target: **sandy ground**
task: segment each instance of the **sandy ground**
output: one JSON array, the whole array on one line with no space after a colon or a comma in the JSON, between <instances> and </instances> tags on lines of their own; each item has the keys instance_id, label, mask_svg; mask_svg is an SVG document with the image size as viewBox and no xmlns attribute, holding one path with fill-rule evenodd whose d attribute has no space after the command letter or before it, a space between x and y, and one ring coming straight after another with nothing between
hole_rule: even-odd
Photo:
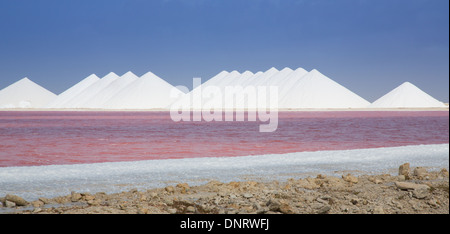
<instances>
[{"instance_id":1,"label":"sandy ground","mask_svg":"<svg viewBox=\"0 0 450 234\"><path fill-rule=\"evenodd\" d=\"M146 214L187 214L191 213L212 214L351 214L413 214L417 213L426 214L449 214L449 175L446 169L430 172L421 167L410 168L408 164L404 164L399 167L398 177L386 174L378 175L362 175L357 177L349 174L339 177L334 177L319 175L302 179L290 179L285 182L273 181L268 182L246 181L223 183L219 181L211 181L204 185L194 186L181 182L175 186L170 186L142 191L135 189L125 192L110 194L106 191L93 194L73 192L64 196L52 198L40 198L34 201L27 201L14 195L9 194L0 199L0 213L19 214Z\"/></svg>"}]
</instances>

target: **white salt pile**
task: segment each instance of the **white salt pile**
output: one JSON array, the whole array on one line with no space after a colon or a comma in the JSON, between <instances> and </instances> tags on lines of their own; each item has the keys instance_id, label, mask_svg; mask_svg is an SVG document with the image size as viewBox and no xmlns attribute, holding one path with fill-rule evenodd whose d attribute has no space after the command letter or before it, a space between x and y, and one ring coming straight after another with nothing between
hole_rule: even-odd
<instances>
[{"instance_id":1,"label":"white salt pile","mask_svg":"<svg viewBox=\"0 0 450 234\"><path fill-rule=\"evenodd\" d=\"M435 99L407 81L371 104L363 98L314 69L309 72L302 68L293 70L287 67L281 70L272 67L264 72L260 71L255 73L248 71L241 73L237 71L223 71L203 83L195 84L194 89L186 94L151 72L146 73L141 78L129 71L120 77L112 72L100 79L94 74L87 77L56 97L49 92L25 78L2 90L0 94L0 107L15 108L52 108L71 109L75 108L84 109L162 109L169 110L172 104L193 110L245 109L249 110L269 106L272 101L271 96L276 98L276 108L283 110L322 109L350 109L373 108L448 108L445 104ZM278 93L274 96L270 87L275 87ZM265 89L265 94L260 94L259 88ZM36 92L45 93L33 96ZM21 96L26 94L30 96L25 97Z\"/></svg>"},{"instance_id":2,"label":"white salt pile","mask_svg":"<svg viewBox=\"0 0 450 234\"><path fill-rule=\"evenodd\" d=\"M84 108L99 108L97 109L103 108L105 103L107 102L122 90L130 84L138 79L138 77L130 71L120 77L111 82L111 83L101 90L87 101L81 105Z\"/></svg>"},{"instance_id":3,"label":"white salt pile","mask_svg":"<svg viewBox=\"0 0 450 234\"><path fill-rule=\"evenodd\" d=\"M0 91L0 108L40 108L44 106L48 103L56 98L57 96L51 92L37 84L27 78L24 78L8 86Z\"/></svg>"},{"instance_id":4,"label":"white salt pile","mask_svg":"<svg viewBox=\"0 0 450 234\"><path fill-rule=\"evenodd\" d=\"M300 78L297 81L285 94L279 103L279 108L298 108L302 109L307 108L311 108L315 109L320 108L366 108L370 103L356 94L322 74L314 68L313 70Z\"/></svg>"},{"instance_id":5,"label":"white salt pile","mask_svg":"<svg viewBox=\"0 0 450 234\"><path fill-rule=\"evenodd\" d=\"M405 82L399 86L375 101L368 107L373 108L424 108L447 107L444 103L437 100L414 85L408 82Z\"/></svg>"},{"instance_id":6,"label":"white salt pile","mask_svg":"<svg viewBox=\"0 0 450 234\"><path fill-rule=\"evenodd\" d=\"M258 72L254 74L248 71L240 74L236 71L227 74L223 72L209 80L189 93L187 99L193 99L196 95L201 96L200 91L200 87L205 88L212 86L217 86L218 88L215 93L221 93L222 97L202 98L202 106L196 105L195 101L191 101L193 109L199 109L207 105L208 108L214 108L222 106L226 109L233 105L233 100L237 103L245 103L247 109L252 109L268 105L270 94L268 88L266 94L266 102L262 104L258 102L250 101L248 94L251 93L249 87L254 87L255 91L259 87L268 87L272 86L278 88L278 108L285 109L333 109L363 108L367 107L370 103L356 94L322 74L315 69L309 72L301 68L296 69L295 71L289 68L285 68L279 71L273 67L265 72ZM234 96L230 96L226 97L226 86L231 87L239 86L243 89L234 89Z\"/></svg>"},{"instance_id":7,"label":"white salt pile","mask_svg":"<svg viewBox=\"0 0 450 234\"><path fill-rule=\"evenodd\" d=\"M93 97L100 92L111 83L119 77L118 75L112 72L111 72L99 80L89 86L76 95L72 96L62 107L63 108L85 108L84 104L89 101Z\"/></svg>"},{"instance_id":8,"label":"white salt pile","mask_svg":"<svg viewBox=\"0 0 450 234\"><path fill-rule=\"evenodd\" d=\"M87 77L57 96L57 98L56 98L45 106L45 108L63 108L65 103L80 93L88 87L101 79L94 74L91 74L91 75Z\"/></svg>"},{"instance_id":9,"label":"white salt pile","mask_svg":"<svg viewBox=\"0 0 450 234\"><path fill-rule=\"evenodd\" d=\"M170 96L171 92L178 92L177 96L185 95L182 91L178 90L168 83L151 72L148 72L128 85L102 105L102 108L109 109L163 109L168 107L175 99Z\"/></svg>"}]
</instances>

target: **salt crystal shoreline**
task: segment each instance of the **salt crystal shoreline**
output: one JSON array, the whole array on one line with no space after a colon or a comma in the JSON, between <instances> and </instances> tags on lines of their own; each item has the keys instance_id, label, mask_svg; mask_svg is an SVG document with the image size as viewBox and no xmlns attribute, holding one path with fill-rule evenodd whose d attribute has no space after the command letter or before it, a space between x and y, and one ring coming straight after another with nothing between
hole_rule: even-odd
<instances>
[{"instance_id":1,"label":"salt crystal shoreline","mask_svg":"<svg viewBox=\"0 0 450 234\"><path fill-rule=\"evenodd\" d=\"M117 214L246 214L327 214L334 213L343 214L352 213L367 214L432 213L449 214L449 176L447 168L439 171L428 171L421 166L409 170L409 163L406 172L404 163L400 168L398 177L388 174L355 176L347 174L340 177L326 176L321 174L303 179L290 179L284 182L277 181L263 182L249 180L245 181L224 183L213 180L204 185L194 186L181 182L176 185L142 191L134 189L125 192L109 194L105 192L100 192L93 194L73 191L69 195L52 198L43 198L30 202L14 195L8 195L0 199L1 203L4 207L0 209L1 213L30 214L106 214L110 213ZM405 172L409 177L405 178Z\"/></svg>"},{"instance_id":2,"label":"salt crystal shoreline","mask_svg":"<svg viewBox=\"0 0 450 234\"><path fill-rule=\"evenodd\" d=\"M355 175L386 174L395 174L397 166L404 162L409 162L414 166L420 165L435 170L448 167L449 144L436 144L434 145L417 145L394 147L347 150L306 152L235 157L215 157L135 161L64 165L8 167L0 167L0 197L10 194L14 194L29 200L34 200L40 197L53 197L62 196L73 191L95 193L105 191L115 193L129 190L135 188L142 190L175 185L180 182L188 183L192 186L202 185L211 180L216 180L225 183L236 181L257 180L264 182L272 180L285 181L291 178L303 178L320 174L331 176L339 176L349 172Z\"/></svg>"}]
</instances>

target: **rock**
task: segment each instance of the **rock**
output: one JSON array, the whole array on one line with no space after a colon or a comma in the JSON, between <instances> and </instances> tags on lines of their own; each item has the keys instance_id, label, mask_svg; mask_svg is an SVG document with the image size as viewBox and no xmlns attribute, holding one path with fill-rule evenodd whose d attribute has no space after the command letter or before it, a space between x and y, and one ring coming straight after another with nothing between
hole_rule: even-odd
<instances>
[{"instance_id":1,"label":"rock","mask_svg":"<svg viewBox=\"0 0 450 234\"><path fill-rule=\"evenodd\" d=\"M406 179L407 178L403 175L399 175L397 178L398 181L405 181Z\"/></svg>"},{"instance_id":2,"label":"rock","mask_svg":"<svg viewBox=\"0 0 450 234\"><path fill-rule=\"evenodd\" d=\"M87 203L88 205L95 206L100 204L100 200L94 199L90 199L92 200L88 200Z\"/></svg>"},{"instance_id":3,"label":"rock","mask_svg":"<svg viewBox=\"0 0 450 234\"><path fill-rule=\"evenodd\" d=\"M401 175L405 176L405 179L409 180L411 178L410 173L410 164L408 163L404 163L406 164L402 164L399 168L399 173L400 177Z\"/></svg>"},{"instance_id":4,"label":"rock","mask_svg":"<svg viewBox=\"0 0 450 234\"><path fill-rule=\"evenodd\" d=\"M13 202L8 200L5 201L5 206L9 208L15 207L17 205Z\"/></svg>"},{"instance_id":5,"label":"rock","mask_svg":"<svg viewBox=\"0 0 450 234\"><path fill-rule=\"evenodd\" d=\"M325 200L321 198L317 198L316 201L323 204L328 204L328 201Z\"/></svg>"},{"instance_id":6,"label":"rock","mask_svg":"<svg viewBox=\"0 0 450 234\"><path fill-rule=\"evenodd\" d=\"M343 174L342 178L344 181L349 182L354 184L358 183L358 178L351 175L352 174L347 174L345 177Z\"/></svg>"},{"instance_id":7,"label":"rock","mask_svg":"<svg viewBox=\"0 0 450 234\"><path fill-rule=\"evenodd\" d=\"M173 193L174 191L174 187L172 186L167 186L166 188L165 186L165 191L170 192L168 193Z\"/></svg>"},{"instance_id":8,"label":"rock","mask_svg":"<svg viewBox=\"0 0 450 234\"><path fill-rule=\"evenodd\" d=\"M85 194L87 195L83 195L85 196L83 197L85 201L90 201L95 199L95 196L89 194Z\"/></svg>"},{"instance_id":9,"label":"rock","mask_svg":"<svg viewBox=\"0 0 450 234\"><path fill-rule=\"evenodd\" d=\"M179 183L181 184L177 184L176 187L180 189L181 189L181 193L185 194L189 189L190 188L188 184L186 183Z\"/></svg>"},{"instance_id":10,"label":"rock","mask_svg":"<svg viewBox=\"0 0 450 234\"><path fill-rule=\"evenodd\" d=\"M374 208L373 213L374 214L385 214L385 213L384 209L380 206L378 206Z\"/></svg>"},{"instance_id":11,"label":"rock","mask_svg":"<svg viewBox=\"0 0 450 234\"><path fill-rule=\"evenodd\" d=\"M34 213L38 213L42 211L42 209L40 208L35 208L35 210L34 208L32 212Z\"/></svg>"},{"instance_id":12,"label":"rock","mask_svg":"<svg viewBox=\"0 0 450 234\"><path fill-rule=\"evenodd\" d=\"M62 197L57 197L52 200L57 203L62 204L70 202L70 196L60 196Z\"/></svg>"},{"instance_id":13,"label":"rock","mask_svg":"<svg viewBox=\"0 0 450 234\"><path fill-rule=\"evenodd\" d=\"M418 177L420 179L424 179L428 174L427 170L425 168L421 167L416 167L414 170L414 176Z\"/></svg>"},{"instance_id":14,"label":"rock","mask_svg":"<svg viewBox=\"0 0 450 234\"><path fill-rule=\"evenodd\" d=\"M147 201L147 196L145 195L141 195L139 199L141 202L146 201Z\"/></svg>"},{"instance_id":15,"label":"rock","mask_svg":"<svg viewBox=\"0 0 450 234\"><path fill-rule=\"evenodd\" d=\"M134 188L130 190L130 193L137 193L138 191L138 189Z\"/></svg>"},{"instance_id":16,"label":"rock","mask_svg":"<svg viewBox=\"0 0 450 234\"><path fill-rule=\"evenodd\" d=\"M50 204L51 202L51 200L47 198L40 197L38 200L43 202L45 204Z\"/></svg>"},{"instance_id":17,"label":"rock","mask_svg":"<svg viewBox=\"0 0 450 234\"><path fill-rule=\"evenodd\" d=\"M281 213L286 214L292 214L299 213L296 210L296 208L291 206L289 203L284 203L280 205L279 210Z\"/></svg>"},{"instance_id":18,"label":"rock","mask_svg":"<svg viewBox=\"0 0 450 234\"><path fill-rule=\"evenodd\" d=\"M177 213L177 209L175 208L170 208L167 210L169 214L176 214Z\"/></svg>"},{"instance_id":19,"label":"rock","mask_svg":"<svg viewBox=\"0 0 450 234\"><path fill-rule=\"evenodd\" d=\"M138 210L138 214L148 214L148 209L146 208L139 208Z\"/></svg>"},{"instance_id":20,"label":"rock","mask_svg":"<svg viewBox=\"0 0 450 234\"><path fill-rule=\"evenodd\" d=\"M186 208L186 212L193 213L195 213L196 209L195 211L195 207L191 206L189 206Z\"/></svg>"},{"instance_id":21,"label":"rock","mask_svg":"<svg viewBox=\"0 0 450 234\"><path fill-rule=\"evenodd\" d=\"M316 179L312 178L307 178L305 179L300 179L298 182L298 186L302 187L306 189L315 189L320 187L321 186L316 183Z\"/></svg>"},{"instance_id":22,"label":"rock","mask_svg":"<svg viewBox=\"0 0 450 234\"><path fill-rule=\"evenodd\" d=\"M449 173L447 169L444 168L440 170L442 171L439 172L439 176L440 175L444 177L449 177Z\"/></svg>"},{"instance_id":23,"label":"rock","mask_svg":"<svg viewBox=\"0 0 450 234\"><path fill-rule=\"evenodd\" d=\"M73 192L71 194L71 200L72 202L76 202L80 200L82 197L83 196L79 193Z\"/></svg>"},{"instance_id":24,"label":"rock","mask_svg":"<svg viewBox=\"0 0 450 234\"><path fill-rule=\"evenodd\" d=\"M35 208L44 206L44 202L40 201L41 200L37 200L32 202L31 203L34 208L35 206Z\"/></svg>"},{"instance_id":25,"label":"rock","mask_svg":"<svg viewBox=\"0 0 450 234\"><path fill-rule=\"evenodd\" d=\"M238 211L234 209L229 209L231 210L227 210L226 213L227 214L237 214L238 212Z\"/></svg>"},{"instance_id":26,"label":"rock","mask_svg":"<svg viewBox=\"0 0 450 234\"><path fill-rule=\"evenodd\" d=\"M158 195L156 192L151 192L150 195L151 198L155 198L159 196Z\"/></svg>"},{"instance_id":27,"label":"rock","mask_svg":"<svg viewBox=\"0 0 450 234\"><path fill-rule=\"evenodd\" d=\"M402 190L415 190L424 189L428 189L431 188L427 185L423 184L418 184L407 182L395 182L396 187Z\"/></svg>"},{"instance_id":28,"label":"rock","mask_svg":"<svg viewBox=\"0 0 450 234\"><path fill-rule=\"evenodd\" d=\"M277 200L272 199L270 200L266 203L266 205L270 211L274 211L277 212L280 210L281 203Z\"/></svg>"},{"instance_id":29,"label":"rock","mask_svg":"<svg viewBox=\"0 0 450 234\"><path fill-rule=\"evenodd\" d=\"M254 196L252 194L248 193L244 193L243 196L245 198L251 198Z\"/></svg>"},{"instance_id":30,"label":"rock","mask_svg":"<svg viewBox=\"0 0 450 234\"><path fill-rule=\"evenodd\" d=\"M315 177L318 179L326 179L326 175L319 174Z\"/></svg>"},{"instance_id":31,"label":"rock","mask_svg":"<svg viewBox=\"0 0 450 234\"><path fill-rule=\"evenodd\" d=\"M416 189L412 191L413 197L417 198L418 199L423 199L427 198L429 194L429 190L425 188L419 188L421 189Z\"/></svg>"},{"instance_id":32,"label":"rock","mask_svg":"<svg viewBox=\"0 0 450 234\"><path fill-rule=\"evenodd\" d=\"M375 179L374 182L376 184L382 184L383 182L383 180L379 179Z\"/></svg>"},{"instance_id":33,"label":"rock","mask_svg":"<svg viewBox=\"0 0 450 234\"><path fill-rule=\"evenodd\" d=\"M382 184L383 183L383 179L374 177L369 177L368 181L369 179L369 181L374 183L377 184Z\"/></svg>"},{"instance_id":34,"label":"rock","mask_svg":"<svg viewBox=\"0 0 450 234\"><path fill-rule=\"evenodd\" d=\"M320 214L324 214L328 212L332 208L328 205L327 205L320 203L314 203L312 206L312 207L315 211L315 213Z\"/></svg>"},{"instance_id":35,"label":"rock","mask_svg":"<svg viewBox=\"0 0 450 234\"><path fill-rule=\"evenodd\" d=\"M14 195L7 194L5 198L6 201L14 202L17 206L25 206L29 204L29 202L28 202L24 199L18 196Z\"/></svg>"}]
</instances>

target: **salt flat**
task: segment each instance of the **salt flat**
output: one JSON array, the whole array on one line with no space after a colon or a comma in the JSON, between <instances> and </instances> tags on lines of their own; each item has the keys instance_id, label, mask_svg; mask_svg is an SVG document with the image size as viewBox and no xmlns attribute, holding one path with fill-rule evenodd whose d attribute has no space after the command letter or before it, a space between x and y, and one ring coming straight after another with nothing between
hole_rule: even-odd
<instances>
[{"instance_id":1,"label":"salt flat","mask_svg":"<svg viewBox=\"0 0 450 234\"><path fill-rule=\"evenodd\" d=\"M348 150L305 152L238 157L202 158L155 160L85 164L20 167L6 167L0 168L0 197L10 194L15 194L29 200L34 200L40 197L54 197L68 194L72 191L83 192L117 192L129 190L133 188L142 189L161 187L186 182L192 185L199 185L214 179L223 182L237 181L250 178L260 180L284 180L288 178L299 178L314 174L341 175L346 172L370 174L375 173L397 173L398 165L408 162L413 166L421 166L433 168L449 168L449 144L435 144L433 145L417 145L396 147Z\"/></svg>"}]
</instances>

